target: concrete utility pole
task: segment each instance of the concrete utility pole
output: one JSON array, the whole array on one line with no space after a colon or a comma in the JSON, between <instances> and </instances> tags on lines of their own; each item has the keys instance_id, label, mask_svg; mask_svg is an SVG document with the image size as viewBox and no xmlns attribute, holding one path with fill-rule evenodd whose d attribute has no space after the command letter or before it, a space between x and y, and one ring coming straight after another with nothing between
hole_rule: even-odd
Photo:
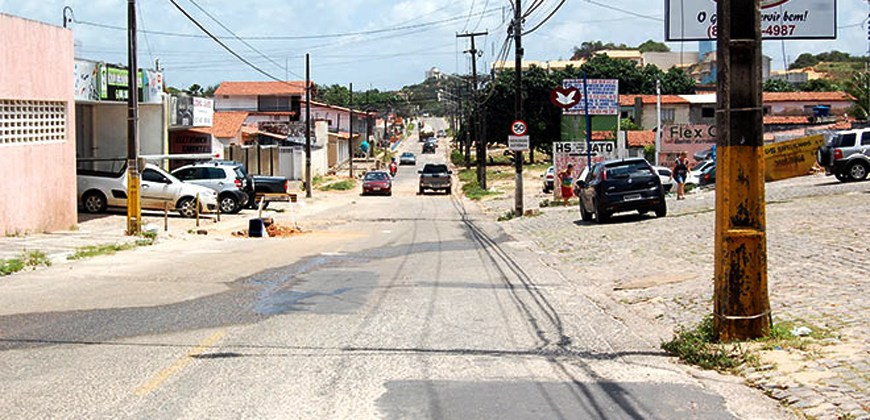
<instances>
[{"instance_id":1,"label":"concrete utility pole","mask_svg":"<svg viewBox=\"0 0 870 420\"><path fill-rule=\"evenodd\" d=\"M141 233L141 213L140 190L141 182L140 178L139 157L138 115L137 50L136 0L128 0L128 134L127 163L128 167L127 192L127 235L137 235Z\"/></svg>"},{"instance_id":2,"label":"concrete utility pole","mask_svg":"<svg viewBox=\"0 0 870 420\"><path fill-rule=\"evenodd\" d=\"M350 178L354 178L353 167L353 153L354 149L353 142L354 144L353 137L354 131L353 122L353 118L354 114L353 109L353 85L351 82L349 85L349 103L348 107L349 111L349 138L348 142L349 154L349 174Z\"/></svg>"},{"instance_id":3,"label":"concrete utility pole","mask_svg":"<svg viewBox=\"0 0 870 420\"><path fill-rule=\"evenodd\" d=\"M473 125L474 139L477 145L476 151L477 157L477 178L480 188L487 189L486 182L486 140L481 138L480 133L481 117L478 93L478 79L476 62L478 51L475 46L475 37L488 35L486 31L474 33L457 34L457 38L470 38L472 48L464 52L470 54L472 59L473 86L472 99L473 108L472 111L474 123Z\"/></svg>"},{"instance_id":4,"label":"concrete utility pole","mask_svg":"<svg viewBox=\"0 0 870 420\"><path fill-rule=\"evenodd\" d=\"M513 26L515 45L515 117L518 121L522 120L522 61L524 53L522 46L522 28L523 24L522 15L521 0L516 0ZM524 214L523 191L523 163L524 157L522 151L515 151L515 215L520 217Z\"/></svg>"},{"instance_id":5,"label":"concrete utility pole","mask_svg":"<svg viewBox=\"0 0 870 420\"><path fill-rule=\"evenodd\" d=\"M717 5L718 22L717 155L715 261L714 319L715 330L720 340L727 341L757 338L769 333L771 315L767 285L767 255L766 244L762 93L761 18L759 0L718 0Z\"/></svg>"},{"instance_id":6,"label":"concrete utility pole","mask_svg":"<svg viewBox=\"0 0 870 420\"><path fill-rule=\"evenodd\" d=\"M306 93L305 118L306 148L305 146L306 160L305 178L306 192L306 198L312 198L311 157L311 131L310 108L311 95L310 80L310 57L308 53L306 53L305 60L306 69L305 92Z\"/></svg>"},{"instance_id":7,"label":"concrete utility pole","mask_svg":"<svg viewBox=\"0 0 870 420\"><path fill-rule=\"evenodd\" d=\"M661 141L661 132L662 128L661 123L661 81L657 79L656 82L656 93L657 97L656 104L656 122L655 145L655 150L654 161L656 166L661 165L660 159Z\"/></svg>"}]
</instances>

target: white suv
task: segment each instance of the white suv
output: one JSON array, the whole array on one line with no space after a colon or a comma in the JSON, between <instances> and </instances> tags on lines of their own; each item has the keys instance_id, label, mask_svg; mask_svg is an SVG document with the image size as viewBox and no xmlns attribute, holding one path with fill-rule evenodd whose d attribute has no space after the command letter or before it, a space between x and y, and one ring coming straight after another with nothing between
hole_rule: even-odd
<instances>
[{"instance_id":1,"label":"white suv","mask_svg":"<svg viewBox=\"0 0 870 420\"><path fill-rule=\"evenodd\" d=\"M245 174L236 167L228 165L223 165L212 163L201 163L184 166L172 171L172 175L185 182L194 184L209 188L218 193L218 201L221 213L233 214L238 213L248 203L249 197L243 190L246 180Z\"/></svg>"}]
</instances>

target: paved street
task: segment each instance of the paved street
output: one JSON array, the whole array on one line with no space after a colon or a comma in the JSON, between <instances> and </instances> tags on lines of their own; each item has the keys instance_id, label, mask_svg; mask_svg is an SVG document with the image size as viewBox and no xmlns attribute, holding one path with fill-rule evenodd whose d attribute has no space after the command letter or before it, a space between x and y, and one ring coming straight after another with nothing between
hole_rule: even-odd
<instances>
[{"instance_id":1,"label":"paved street","mask_svg":"<svg viewBox=\"0 0 870 420\"><path fill-rule=\"evenodd\" d=\"M870 384L870 352L867 283L870 274L865 260L870 251L866 238L868 194L870 182L842 184L831 177L816 175L767 184L768 211L769 288L774 320L795 321L797 325L831 332L819 352L802 353L780 350L765 353L763 362L777 370L744 372L747 379L776 398L799 408L803 412L818 418L863 417L870 415L870 402L867 391ZM581 222L576 208L544 208L542 216L503 223L508 232L534 242L551 265L570 272L569 276L577 289L590 291L609 311L627 308L650 322L637 330L659 340L669 339L675 326L692 325L712 311L713 271L714 191L702 191L683 201L668 199L669 217L662 219L626 214L605 225ZM508 196L484 203L494 216L513 204ZM526 191L535 204L545 197L537 191Z\"/></svg>"},{"instance_id":2,"label":"paved street","mask_svg":"<svg viewBox=\"0 0 870 420\"><path fill-rule=\"evenodd\" d=\"M394 197L360 197L350 193L344 206L327 208L305 220L318 229L290 239L250 239L189 236L118 254L16 275L0 280L0 344L4 368L0 370L0 409L6 417L284 418L789 418L775 402L731 378L687 368L664 356L647 333L631 326L642 321L631 313L602 306L594 294L577 288L577 281L546 265L548 259L530 243L512 238L469 203L447 195L416 195L416 170L401 167ZM443 145L436 156L419 155L419 165L430 159L445 159ZM419 143L411 142L401 147L419 151Z\"/></svg>"}]
</instances>

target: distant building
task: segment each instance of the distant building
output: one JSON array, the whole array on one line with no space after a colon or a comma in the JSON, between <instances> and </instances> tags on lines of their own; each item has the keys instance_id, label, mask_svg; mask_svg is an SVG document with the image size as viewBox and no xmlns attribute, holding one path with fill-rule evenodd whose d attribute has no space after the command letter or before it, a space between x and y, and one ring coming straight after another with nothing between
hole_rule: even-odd
<instances>
[{"instance_id":1,"label":"distant building","mask_svg":"<svg viewBox=\"0 0 870 420\"><path fill-rule=\"evenodd\" d=\"M426 80L433 79L439 80L445 77L442 71L436 67L433 67L425 73L426 79Z\"/></svg>"}]
</instances>

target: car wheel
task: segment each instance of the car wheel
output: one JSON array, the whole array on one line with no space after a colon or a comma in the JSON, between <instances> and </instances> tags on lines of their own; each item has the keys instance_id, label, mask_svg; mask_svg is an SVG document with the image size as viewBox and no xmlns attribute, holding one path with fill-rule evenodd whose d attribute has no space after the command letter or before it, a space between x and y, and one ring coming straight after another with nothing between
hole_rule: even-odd
<instances>
[{"instance_id":1,"label":"car wheel","mask_svg":"<svg viewBox=\"0 0 870 420\"><path fill-rule=\"evenodd\" d=\"M85 211L89 213L99 213L105 211L107 207L107 202L106 198L102 193L94 191L95 192L89 192L84 195L82 199L82 204Z\"/></svg>"},{"instance_id":2,"label":"car wheel","mask_svg":"<svg viewBox=\"0 0 870 420\"><path fill-rule=\"evenodd\" d=\"M238 200L233 196L229 194L220 197L219 206L222 213L229 214L233 214L237 213L241 211L241 207Z\"/></svg>"},{"instance_id":3,"label":"car wheel","mask_svg":"<svg viewBox=\"0 0 870 420\"><path fill-rule=\"evenodd\" d=\"M418 192L421 195L425 194L424 193L424 189L423 187L419 187Z\"/></svg>"},{"instance_id":4,"label":"car wheel","mask_svg":"<svg viewBox=\"0 0 870 420\"><path fill-rule=\"evenodd\" d=\"M841 182L849 182L850 178L848 174L844 172L835 172L835 178Z\"/></svg>"},{"instance_id":5,"label":"car wheel","mask_svg":"<svg viewBox=\"0 0 870 420\"><path fill-rule=\"evenodd\" d=\"M581 218L582 220L587 222L592 221L593 217L592 213L587 212L581 201L580 206L579 204Z\"/></svg>"},{"instance_id":6,"label":"car wheel","mask_svg":"<svg viewBox=\"0 0 870 420\"><path fill-rule=\"evenodd\" d=\"M191 218L196 216L196 205L194 199L188 197L180 200L177 205L177 211L182 217Z\"/></svg>"},{"instance_id":7,"label":"car wheel","mask_svg":"<svg viewBox=\"0 0 870 420\"><path fill-rule=\"evenodd\" d=\"M667 208L665 204L664 203L655 209L655 214L657 218L662 218L666 216L667 214Z\"/></svg>"},{"instance_id":8,"label":"car wheel","mask_svg":"<svg viewBox=\"0 0 870 420\"><path fill-rule=\"evenodd\" d=\"M856 181L860 181L866 178L868 170L864 163L860 162L855 162L850 164L848 168L848 173L851 180Z\"/></svg>"}]
</instances>

